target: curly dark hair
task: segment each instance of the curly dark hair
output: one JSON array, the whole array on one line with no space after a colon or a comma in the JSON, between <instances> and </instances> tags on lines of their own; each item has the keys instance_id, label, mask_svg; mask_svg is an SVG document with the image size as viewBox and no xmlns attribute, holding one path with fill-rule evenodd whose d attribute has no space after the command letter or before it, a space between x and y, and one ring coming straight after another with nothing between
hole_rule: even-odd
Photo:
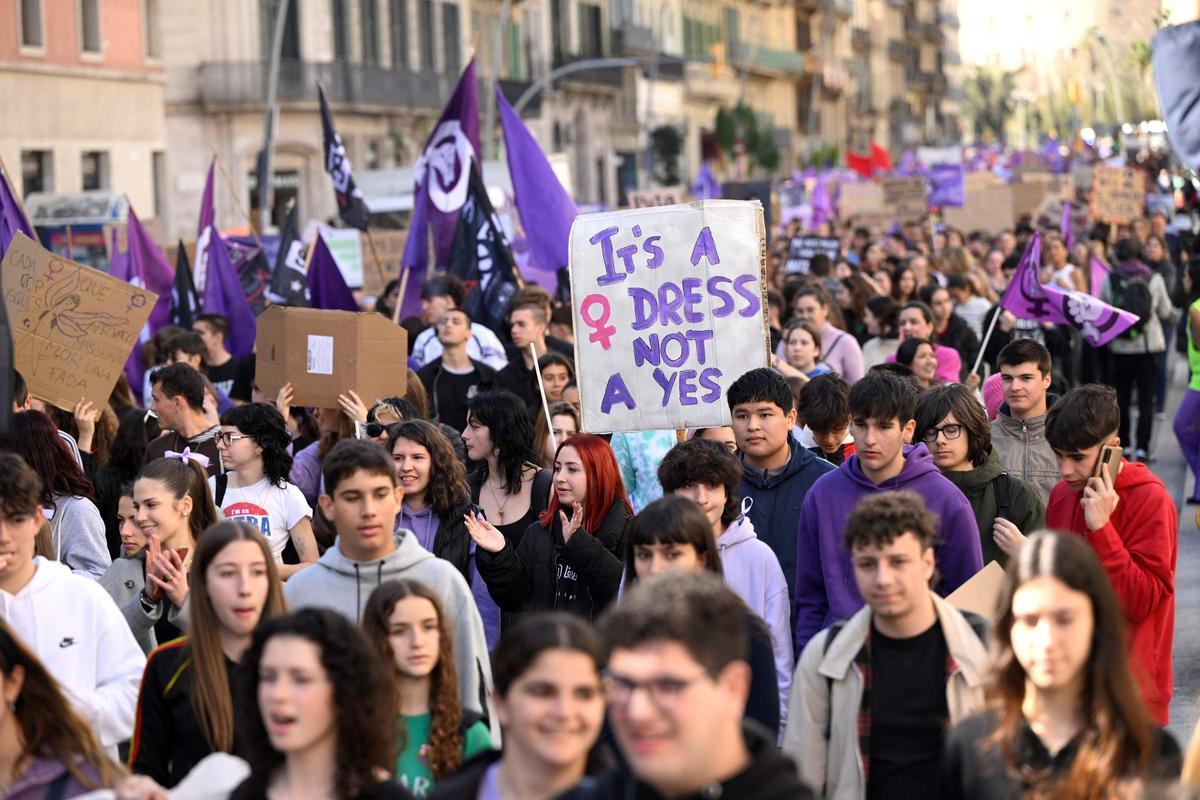
<instances>
[{"instance_id":1,"label":"curly dark hair","mask_svg":"<svg viewBox=\"0 0 1200 800\"><path fill-rule=\"evenodd\" d=\"M430 455L430 479L425 494L425 499L441 519L448 519L456 508L470 501L470 489L467 482L465 466L457 458L452 444L436 425L423 420L411 419L404 422L394 424L388 427L389 451L394 453L396 441L402 438L424 447Z\"/></svg>"},{"instance_id":2,"label":"curly dark hair","mask_svg":"<svg viewBox=\"0 0 1200 800\"><path fill-rule=\"evenodd\" d=\"M847 520L843 541L846 550L852 552L856 547L873 545L880 546L889 544L899 536L909 532L920 542L923 550L937 544L938 519L927 509L924 498L912 491L887 491L870 495L859 502Z\"/></svg>"},{"instance_id":3,"label":"curly dark hair","mask_svg":"<svg viewBox=\"0 0 1200 800\"><path fill-rule=\"evenodd\" d=\"M511 392L501 390L480 393L468 402L468 425L472 422L488 427L494 447L498 450L497 465L502 474L505 493L513 495L520 493L523 475L529 466L537 467L541 462L541 457L535 449L533 441L533 426L524 402ZM481 466L483 481L488 479L488 467L485 461Z\"/></svg>"},{"instance_id":4,"label":"curly dark hair","mask_svg":"<svg viewBox=\"0 0 1200 800\"><path fill-rule=\"evenodd\" d=\"M251 768L247 796L264 797L273 773L285 763L285 755L273 747L266 731L258 701L260 663L269 640L279 637L297 637L316 645L320 653L320 662L333 689L332 706L336 719L336 795L342 798L368 794L380 781L376 773L394 768L398 700L394 680L363 634L344 616L328 609L307 608L263 621L256 629L252 641L239 666L235 686L237 729Z\"/></svg>"},{"instance_id":5,"label":"curly dark hair","mask_svg":"<svg viewBox=\"0 0 1200 800\"><path fill-rule=\"evenodd\" d=\"M94 501L94 488L60 437L56 428L48 416L38 411L23 411L13 415L11 446L39 476L43 485L40 503L47 507L53 505L53 495L78 496Z\"/></svg>"},{"instance_id":6,"label":"curly dark hair","mask_svg":"<svg viewBox=\"0 0 1200 800\"><path fill-rule=\"evenodd\" d=\"M220 418L220 424L235 427L242 433L251 436L262 450L263 472L270 483L282 489L286 486L293 462L293 456L287 451L291 440L284 417L273 405L266 403L247 403L229 408Z\"/></svg>"},{"instance_id":7,"label":"curly dark hair","mask_svg":"<svg viewBox=\"0 0 1200 800\"><path fill-rule=\"evenodd\" d=\"M452 632L437 594L424 584L410 579L385 581L372 593L364 610L362 625L367 638L383 658L387 669L395 670L395 657L389 641L391 616L398 602L409 597L423 598L431 603L437 615L439 636L438 661L432 673L429 691L430 728L428 765L436 781L440 780L458 769L462 762L462 711L458 696L458 683ZM407 745L401 742L396 749L401 750Z\"/></svg>"},{"instance_id":8,"label":"curly dark hair","mask_svg":"<svg viewBox=\"0 0 1200 800\"><path fill-rule=\"evenodd\" d=\"M973 467L979 467L986 463L992 450L990 426L983 408L968 388L961 384L954 383L936 386L925 392L919 400L915 414L916 425L913 442L922 441L928 431L937 426L947 415L952 413L968 438L967 455Z\"/></svg>"},{"instance_id":9,"label":"curly dark hair","mask_svg":"<svg viewBox=\"0 0 1200 800\"><path fill-rule=\"evenodd\" d=\"M721 518L722 525L728 527L740 514L742 468L737 459L723 444L706 439L694 438L674 446L663 458L658 467L657 476L664 494L670 494L691 484L702 483L712 486L723 485L726 493L726 499Z\"/></svg>"}]
</instances>

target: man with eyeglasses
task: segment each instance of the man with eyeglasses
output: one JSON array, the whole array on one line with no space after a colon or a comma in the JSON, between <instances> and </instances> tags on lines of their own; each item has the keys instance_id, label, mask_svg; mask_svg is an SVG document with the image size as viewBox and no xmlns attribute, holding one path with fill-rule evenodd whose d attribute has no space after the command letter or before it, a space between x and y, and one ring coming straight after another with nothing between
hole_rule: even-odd
<instances>
[{"instance_id":1,"label":"man with eyeglasses","mask_svg":"<svg viewBox=\"0 0 1200 800\"><path fill-rule=\"evenodd\" d=\"M911 444L915 427L914 415L918 394L910 382L894 374L874 369L852 387L849 396L851 427L856 450L840 467L818 479L805 498L799 517L795 601L795 645L800 651L816 633L838 619L847 619L864 606L864 601L854 583L851 559L841 540L852 510L865 498L884 491L911 490L919 494L940 522L935 550L941 579L934 589L944 597L983 568L978 528L970 505L963 493L938 471L925 444Z\"/></svg>"},{"instance_id":2,"label":"man with eyeglasses","mask_svg":"<svg viewBox=\"0 0 1200 800\"><path fill-rule=\"evenodd\" d=\"M925 797L940 760L944 734L953 723L983 708L988 662L984 636L987 624L983 618L958 611L929 588L935 573L934 543L939 524L915 492L882 492L862 500L849 517L842 544L852 560L854 583L867 605L848 619L821 632L804 647L794 678L782 751L796 760L801 777L825 797L905 800Z\"/></svg>"},{"instance_id":3,"label":"man with eyeglasses","mask_svg":"<svg viewBox=\"0 0 1200 800\"><path fill-rule=\"evenodd\" d=\"M719 576L710 573L670 572L637 582L621 601L603 616L598 624L610 657L603 677L609 705L609 721L626 764L561 796L560 800L602 800L704 797L751 798L758 800L804 800L813 796L796 775L794 764L777 750L774 738L753 722L742 719L750 682L744 621L745 607Z\"/></svg>"}]
</instances>

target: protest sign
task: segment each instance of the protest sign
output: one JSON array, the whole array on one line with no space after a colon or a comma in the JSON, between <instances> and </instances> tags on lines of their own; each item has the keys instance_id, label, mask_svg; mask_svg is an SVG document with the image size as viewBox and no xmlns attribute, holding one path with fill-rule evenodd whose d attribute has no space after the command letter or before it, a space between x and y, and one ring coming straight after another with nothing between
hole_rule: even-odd
<instances>
[{"instance_id":1,"label":"protest sign","mask_svg":"<svg viewBox=\"0 0 1200 800\"><path fill-rule=\"evenodd\" d=\"M839 253L840 241L837 237L798 236L793 238L789 244L788 258L785 271L789 273L796 273L807 274L810 270L810 264L813 257L819 254L825 254L834 262L837 258Z\"/></svg>"},{"instance_id":2,"label":"protest sign","mask_svg":"<svg viewBox=\"0 0 1200 800\"><path fill-rule=\"evenodd\" d=\"M576 332L576 358L585 431L596 433L729 425L731 417L724 395L730 384L749 369L766 366L769 347L765 315L765 234L762 206L754 201L715 200L676 206L585 215L575 219L570 236L570 270Z\"/></svg>"},{"instance_id":3,"label":"protest sign","mask_svg":"<svg viewBox=\"0 0 1200 800\"><path fill-rule=\"evenodd\" d=\"M954 146L946 147L917 147L917 157L926 168L941 164L962 164L962 147Z\"/></svg>"},{"instance_id":4,"label":"protest sign","mask_svg":"<svg viewBox=\"0 0 1200 800\"><path fill-rule=\"evenodd\" d=\"M640 191L628 192L629 208L634 209L673 205L686 202L687 198L686 192L682 186L674 186Z\"/></svg>"},{"instance_id":5,"label":"protest sign","mask_svg":"<svg viewBox=\"0 0 1200 800\"><path fill-rule=\"evenodd\" d=\"M1137 169L1098 165L1094 167L1092 187L1092 214L1098 221L1120 224L1128 223L1144 214L1146 192L1144 173Z\"/></svg>"},{"instance_id":6,"label":"protest sign","mask_svg":"<svg viewBox=\"0 0 1200 800\"><path fill-rule=\"evenodd\" d=\"M1013 200L1013 214L1016 218L1034 213L1041 206L1047 191L1047 185L1039 181L1022 180L1011 184L1011 188Z\"/></svg>"},{"instance_id":7,"label":"protest sign","mask_svg":"<svg viewBox=\"0 0 1200 800\"><path fill-rule=\"evenodd\" d=\"M994 619L999 606L1005 578L1004 569L995 561L990 561L984 568L948 596L945 600L960 611L969 611L980 615L987 619Z\"/></svg>"},{"instance_id":8,"label":"protest sign","mask_svg":"<svg viewBox=\"0 0 1200 800\"><path fill-rule=\"evenodd\" d=\"M405 330L380 314L292 307L272 306L259 317L255 380L266 396L274 396L286 382L293 384L295 405L329 408L338 408L338 395L352 389L369 405L381 398L406 393L407 337Z\"/></svg>"},{"instance_id":9,"label":"protest sign","mask_svg":"<svg viewBox=\"0 0 1200 800\"><path fill-rule=\"evenodd\" d=\"M881 181L885 208L889 209L899 221L910 221L920 219L927 211L926 183L924 177L916 176L907 178L889 177Z\"/></svg>"},{"instance_id":10,"label":"protest sign","mask_svg":"<svg viewBox=\"0 0 1200 800\"><path fill-rule=\"evenodd\" d=\"M376 296L380 295L385 287L387 281L399 275L402 256L405 248L408 234L408 230L397 230L373 228L370 235L374 242L375 248L367 247L362 250L365 262L363 270L363 292L369 295Z\"/></svg>"},{"instance_id":11,"label":"protest sign","mask_svg":"<svg viewBox=\"0 0 1200 800\"><path fill-rule=\"evenodd\" d=\"M61 409L71 411L82 396L99 408L106 406L110 394L157 300L156 294L99 271L55 255L19 232L13 239L0 266L5 303L13 335L14 366L26 380L30 393Z\"/></svg>"},{"instance_id":12,"label":"protest sign","mask_svg":"<svg viewBox=\"0 0 1200 800\"><path fill-rule=\"evenodd\" d=\"M1011 186L1002 185L992 188L972 191L968 186L963 208L946 207L943 211L944 220L947 225L965 233L980 230L993 234L998 230L1011 229L1014 223L1013 210L1013 194Z\"/></svg>"},{"instance_id":13,"label":"protest sign","mask_svg":"<svg viewBox=\"0 0 1200 800\"><path fill-rule=\"evenodd\" d=\"M849 219L861 214L883 213L884 195L882 187L878 183L868 182L858 182L856 183L846 183L841 186L838 204L840 215L843 219Z\"/></svg>"}]
</instances>

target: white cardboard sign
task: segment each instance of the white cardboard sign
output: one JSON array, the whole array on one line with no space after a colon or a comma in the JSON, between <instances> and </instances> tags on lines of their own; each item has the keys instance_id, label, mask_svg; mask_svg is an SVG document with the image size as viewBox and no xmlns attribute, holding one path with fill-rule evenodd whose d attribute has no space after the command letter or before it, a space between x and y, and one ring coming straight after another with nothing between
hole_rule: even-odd
<instances>
[{"instance_id":1,"label":"white cardboard sign","mask_svg":"<svg viewBox=\"0 0 1200 800\"><path fill-rule=\"evenodd\" d=\"M731 418L724 394L731 383L750 369L767 366L768 342L765 315L765 233L762 207L758 201L715 200L686 204L578 216L571 229L570 268L576 336L576 358L585 431L596 433L729 425Z\"/></svg>"}]
</instances>

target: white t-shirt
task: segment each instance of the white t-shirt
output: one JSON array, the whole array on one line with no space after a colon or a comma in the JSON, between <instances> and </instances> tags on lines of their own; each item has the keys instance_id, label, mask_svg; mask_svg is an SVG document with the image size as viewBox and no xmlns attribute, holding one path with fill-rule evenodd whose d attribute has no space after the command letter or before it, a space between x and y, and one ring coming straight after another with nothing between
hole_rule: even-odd
<instances>
[{"instance_id":1,"label":"white t-shirt","mask_svg":"<svg viewBox=\"0 0 1200 800\"><path fill-rule=\"evenodd\" d=\"M290 538L290 530L304 518L311 518L312 512L300 489L289 481L283 490L264 478L247 487L228 486L221 503L222 514L227 519L249 523L258 529L268 540L272 554L277 563L281 562L283 551ZM212 476L209 480L210 488L216 496L216 478ZM230 483L236 482L236 476L230 473Z\"/></svg>"}]
</instances>

